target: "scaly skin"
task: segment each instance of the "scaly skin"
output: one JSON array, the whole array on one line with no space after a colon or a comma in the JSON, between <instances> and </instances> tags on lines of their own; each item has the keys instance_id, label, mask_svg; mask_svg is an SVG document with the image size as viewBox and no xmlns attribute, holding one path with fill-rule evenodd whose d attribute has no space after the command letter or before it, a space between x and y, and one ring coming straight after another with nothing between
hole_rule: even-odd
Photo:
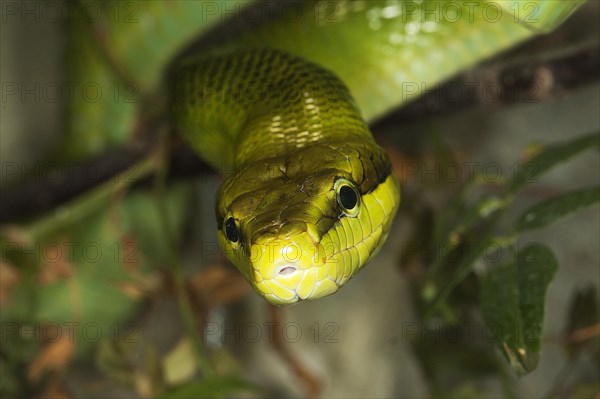
<instances>
[{"instance_id":1,"label":"scaly skin","mask_svg":"<svg viewBox=\"0 0 600 399\"><path fill-rule=\"evenodd\" d=\"M305 2L295 20L280 18L256 28L212 53L188 57L177 64L170 82L172 116L178 131L206 161L229 175L220 189L216 211L219 241L226 254L262 296L272 303L282 305L332 294L358 272L379 249L386 238L399 204L399 186L385 153L375 142L363 118L373 118L386 110L391 98L398 104L406 100L409 85L413 95L457 71L531 35L530 31L508 16L494 19L483 13L483 3L471 2L336 1L332 2ZM382 80L380 75L393 76L391 80ZM444 8L452 2L454 8Z\"/></svg>"},{"instance_id":2,"label":"scaly skin","mask_svg":"<svg viewBox=\"0 0 600 399\"><path fill-rule=\"evenodd\" d=\"M331 73L300 58L272 49L256 49L200 59L192 59L182 63L173 80L172 112L179 131L205 159L224 170L235 165L235 173L222 184L216 212L219 229L219 241L228 256L261 295L274 304L285 304L332 294L360 269L385 240L399 203L399 188L385 153L375 142L345 86ZM345 212L337 197L342 186L351 187L358 195L356 208ZM226 221L232 219L235 223L240 239L227 239Z\"/></svg>"}]
</instances>

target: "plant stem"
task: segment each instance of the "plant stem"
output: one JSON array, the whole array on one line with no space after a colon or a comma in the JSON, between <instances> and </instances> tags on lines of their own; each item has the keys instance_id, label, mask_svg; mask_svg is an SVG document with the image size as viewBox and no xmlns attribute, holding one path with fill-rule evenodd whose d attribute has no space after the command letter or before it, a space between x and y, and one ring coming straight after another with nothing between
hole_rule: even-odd
<instances>
[{"instance_id":1,"label":"plant stem","mask_svg":"<svg viewBox=\"0 0 600 399\"><path fill-rule=\"evenodd\" d=\"M178 241L170 225L166 200L166 184L168 172L169 158L170 150L168 142L168 130L164 129L162 136L162 166L158 171L156 175L155 185L159 215L167 244L167 251L170 265L170 269L175 286L176 294L184 327L194 347L196 361L201 372L204 378L210 378L214 376L214 370L205 352L199 336L194 315L186 287L180 259L177 253Z\"/></svg>"},{"instance_id":2,"label":"plant stem","mask_svg":"<svg viewBox=\"0 0 600 399\"><path fill-rule=\"evenodd\" d=\"M22 229L25 237L32 240L38 240L51 234L71 224L79 222L108 204L111 196L115 193L130 186L134 183L147 176L157 167L154 159L147 157L132 166L132 167L92 190L76 198L69 204L59 208L47 215L39 219Z\"/></svg>"},{"instance_id":3,"label":"plant stem","mask_svg":"<svg viewBox=\"0 0 600 399\"><path fill-rule=\"evenodd\" d=\"M516 397L515 391L511 379L511 375L507 369L506 364L500 357L499 353L496 350L494 358L498 368L500 381L504 392L505 397L509 399L515 399Z\"/></svg>"}]
</instances>

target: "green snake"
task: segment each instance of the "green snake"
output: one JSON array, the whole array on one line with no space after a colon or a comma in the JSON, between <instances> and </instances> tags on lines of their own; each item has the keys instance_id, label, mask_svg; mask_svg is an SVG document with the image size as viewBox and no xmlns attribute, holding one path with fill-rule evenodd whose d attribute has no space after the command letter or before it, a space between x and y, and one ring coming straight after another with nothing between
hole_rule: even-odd
<instances>
[{"instance_id":1,"label":"green snake","mask_svg":"<svg viewBox=\"0 0 600 399\"><path fill-rule=\"evenodd\" d=\"M581 2L559 3L545 2L323 1L295 3L295 19L279 17L252 29L218 49L188 56L178 62L169 81L173 121L176 129L204 160L223 172L226 177L218 193L216 212L220 247L260 295L273 304L283 305L333 294L370 261L386 240L400 202L400 186L385 152L375 141L366 122L387 111L385 104L406 102L408 84L417 84L419 90L532 35L532 28L545 29L555 25ZM527 10L532 4L536 13L530 22Z\"/></svg>"}]
</instances>

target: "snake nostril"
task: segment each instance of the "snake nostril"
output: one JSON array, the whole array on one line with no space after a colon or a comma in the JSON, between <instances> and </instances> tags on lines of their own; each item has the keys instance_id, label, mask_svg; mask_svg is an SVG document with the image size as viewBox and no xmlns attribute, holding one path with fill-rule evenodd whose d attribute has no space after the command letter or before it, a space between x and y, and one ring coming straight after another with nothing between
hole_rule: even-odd
<instances>
[{"instance_id":1,"label":"snake nostril","mask_svg":"<svg viewBox=\"0 0 600 399\"><path fill-rule=\"evenodd\" d=\"M279 271L280 276L281 275L285 275L283 276L289 275L295 272L296 270L296 268L292 266L287 266L283 268Z\"/></svg>"}]
</instances>

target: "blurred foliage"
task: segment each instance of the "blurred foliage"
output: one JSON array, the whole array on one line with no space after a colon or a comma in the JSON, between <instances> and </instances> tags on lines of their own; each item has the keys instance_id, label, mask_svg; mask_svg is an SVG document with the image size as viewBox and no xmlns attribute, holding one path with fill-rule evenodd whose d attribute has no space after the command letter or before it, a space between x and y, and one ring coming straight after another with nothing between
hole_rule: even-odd
<instances>
[{"instance_id":1,"label":"blurred foliage","mask_svg":"<svg viewBox=\"0 0 600 399\"><path fill-rule=\"evenodd\" d=\"M223 19L219 12L208 12L227 8L227 0L214 1L209 4L197 1L144 1L130 2L86 0L70 4L74 7L67 21L68 39L67 73L69 82L74 82L81 93L68 104L66 123L67 129L62 152L56 156L61 161L84 158L135 139L143 113L155 108L148 105L157 100L162 84L161 75L169 62L185 43L209 29ZM240 7L250 0L236 0L235 8Z\"/></svg>"},{"instance_id":2,"label":"blurred foliage","mask_svg":"<svg viewBox=\"0 0 600 399\"><path fill-rule=\"evenodd\" d=\"M532 146L512 178L497 183L491 195L484 189L485 181L481 176L449 185L454 194L443 208L436 209L421 205L410 242L417 243L408 247L403 254L403 269L418 283L413 289L417 311L428 323L429 328L448 335L444 327L449 325L476 326L482 317L485 322L485 331L464 330L448 337L485 337L492 341L517 375L524 375L536 369L540 357L547 290L559 266L551 249L541 243L520 241L520 235L529 230L548 226L600 202L600 186L588 187L559 195L533 205L512 222L507 221L505 215L513 203L517 191L527 187L534 187L544 173L588 150L600 150L600 133L594 133L549 146ZM502 364L496 360L486 339L453 340L451 345L446 342L432 342L424 339L415 343L416 352L425 372L432 384L434 397L454 397L453 393L470 397L484 394L468 382L476 375L497 375L503 383L506 397L514 397L508 375ZM577 293L570 310L565 348L572 354L581 342L571 343L572 334L588 334L584 343L596 342L599 330L595 289L590 288ZM458 164L451 149L445 146L439 137L431 133L439 164ZM483 193L476 196L467 201L469 191ZM452 356L454 350L461 353Z\"/></svg>"}]
</instances>

